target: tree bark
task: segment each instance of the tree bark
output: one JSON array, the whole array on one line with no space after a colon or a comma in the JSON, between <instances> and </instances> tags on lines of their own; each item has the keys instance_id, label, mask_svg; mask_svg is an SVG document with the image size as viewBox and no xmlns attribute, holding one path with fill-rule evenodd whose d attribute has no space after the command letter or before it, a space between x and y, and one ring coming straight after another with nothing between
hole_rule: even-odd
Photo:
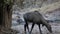
<instances>
[{"instance_id":1,"label":"tree bark","mask_svg":"<svg viewBox=\"0 0 60 34\"><path fill-rule=\"evenodd\" d=\"M12 29L11 29L11 23L12 23L12 11L11 8L12 8L13 2L11 2L12 0L10 0L10 2L7 3L4 2L8 0L0 0L0 34L13 34L11 32ZM7 32L8 32L8 33ZM10 32L10 33L9 33Z\"/></svg>"}]
</instances>

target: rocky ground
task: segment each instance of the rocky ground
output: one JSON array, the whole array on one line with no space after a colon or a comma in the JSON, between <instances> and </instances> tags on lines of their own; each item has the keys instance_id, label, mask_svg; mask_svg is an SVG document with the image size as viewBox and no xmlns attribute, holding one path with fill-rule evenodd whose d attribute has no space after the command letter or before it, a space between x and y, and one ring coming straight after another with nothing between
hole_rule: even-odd
<instances>
[{"instance_id":1,"label":"rocky ground","mask_svg":"<svg viewBox=\"0 0 60 34\"><path fill-rule=\"evenodd\" d=\"M51 24L53 33L51 33L45 28L47 27L43 27L41 26L42 33L45 34L60 34L60 23L48 23ZM12 29L19 31L19 33L17 34L24 34L24 25L22 24L16 26L12 26ZM33 34L40 34L39 29L37 25L35 25L33 30L32 33ZM31 29L31 24L29 24L29 28ZM28 34L28 30L27 33Z\"/></svg>"}]
</instances>

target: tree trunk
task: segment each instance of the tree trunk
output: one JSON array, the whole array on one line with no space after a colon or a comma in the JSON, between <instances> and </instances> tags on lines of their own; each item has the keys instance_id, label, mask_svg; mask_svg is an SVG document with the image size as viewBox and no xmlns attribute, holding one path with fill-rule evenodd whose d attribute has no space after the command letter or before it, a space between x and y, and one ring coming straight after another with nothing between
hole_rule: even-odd
<instances>
[{"instance_id":1,"label":"tree trunk","mask_svg":"<svg viewBox=\"0 0 60 34\"><path fill-rule=\"evenodd\" d=\"M12 15L12 11L8 10L7 9L7 5L3 10L3 14L2 12L3 16L2 18L4 19L2 20L3 24L2 25L7 28L10 28L11 27L11 23ZM9 8L8 7L8 9L9 9Z\"/></svg>"},{"instance_id":2,"label":"tree trunk","mask_svg":"<svg viewBox=\"0 0 60 34\"><path fill-rule=\"evenodd\" d=\"M6 2L7 3L3 2L8 0L0 0L0 34L15 34L10 32L13 30L11 29L12 17L12 10L11 10L13 3L9 2L8 3ZM13 0L9 0L11 1Z\"/></svg>"}]
</instances>

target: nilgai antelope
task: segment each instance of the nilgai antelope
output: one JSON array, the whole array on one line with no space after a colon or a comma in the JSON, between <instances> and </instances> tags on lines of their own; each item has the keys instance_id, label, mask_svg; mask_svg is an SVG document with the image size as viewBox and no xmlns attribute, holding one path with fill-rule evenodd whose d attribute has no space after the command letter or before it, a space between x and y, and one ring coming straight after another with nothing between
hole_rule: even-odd
<instances>
[{"instance_id":1,"label":"nilgai antelope","mask_svg":"<svg viewBox=\"0 0 60 34\"><path fill-rule=\"evenodd\" d=\"M50 24L47 23L47 22L42 15L42 13L41 15L38 11L34 11L34 12L25 13L23 16L23 17L25 21L24 27L25 33L26 34L26 28L27 28L29 32L28 22L29 24L31 21L32 25L30 33L31 34L33 28L35 24L37 24L39 28L40 34L42 34L41 27L40 29L40 24L43 24L41 25L46 26L50 33L52 33L52 29Z\"/></svg>"}]
</instances>

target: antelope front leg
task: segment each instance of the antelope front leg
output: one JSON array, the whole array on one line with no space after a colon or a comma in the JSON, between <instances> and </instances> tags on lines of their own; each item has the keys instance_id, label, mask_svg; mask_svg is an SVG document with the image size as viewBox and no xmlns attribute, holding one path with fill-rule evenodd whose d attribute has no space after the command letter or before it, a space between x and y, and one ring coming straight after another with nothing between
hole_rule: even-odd
<instances>
[{"instance_id":1,"label":"antelope front leg","mask_svg":"<svg viewBox=\"0 0 60 34\"><path fill-rule=\"evenodd\" d=\"M24 33L26 34L26 23L24 26Z\"/></svg>"},{"instance_id":2,"label":"antelope front leg","mask_svg":"<svg viewBox=\"0 0 60 34\"><path fill-rule=\"evenodd\" d=\"M29 33L29 28L27 23L26 27L27 26L28 31Z\"/></svg>"},{"instance_id":3,"label":"antelope front leg","mask_svg":"<svg viewBox=\"0 0 60 34\"><path fill-rule=\"evenodd\" d=\"M33 22L31 29L32 30L28 33L31 34L32 31L35 24Z\"/></svg>"},{"instance_id":4,"label":"antelope front leg","mask_svg":"<svg viewBox=\"0 0 60 34\"><path fill-rule=\"evenodd\" d=\"M40 34L42 34L41 28L39 23L38 27L39 25L39 28Z\"/></svg>"}]
</instances>

